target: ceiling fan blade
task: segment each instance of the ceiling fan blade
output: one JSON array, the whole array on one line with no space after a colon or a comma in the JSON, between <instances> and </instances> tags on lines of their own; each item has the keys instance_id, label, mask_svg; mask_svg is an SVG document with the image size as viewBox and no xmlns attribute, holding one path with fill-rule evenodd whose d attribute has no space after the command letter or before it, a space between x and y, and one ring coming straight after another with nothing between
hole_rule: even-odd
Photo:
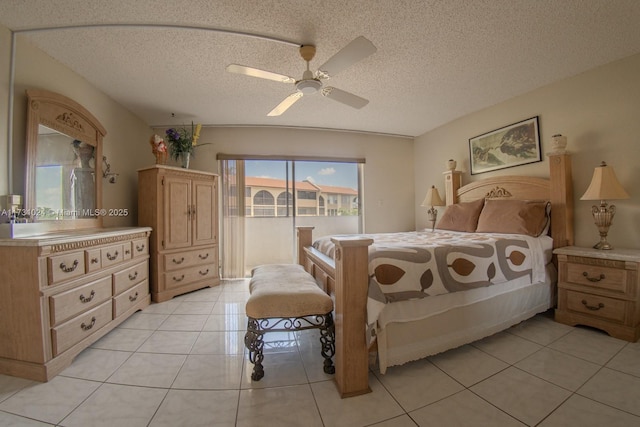
<instances>
[{"instance_id":1,"label":"ceiling fan blade","mask_svg":"<svg viewBox=\"0 0 640 427\"><path fill-rule=\"evenodd\" d=\"M368 100L355 95L345 91L332 87L324 87L321 92L323 96L352 107L358 109L362 108L370 102Z\"/></svg>"},{"instance_id":2,"label":"ceiling fan blade","mask_svg":"<svg viewBox=\"0 0 640 427\"><path fill-rule=\"evenodd\" d=\"M303 94L302 92L295 92L290 95L284 99L284 100L268 113L268 116L278 116L282 114L290 107L301 98L302 98Z\"/></svg>"},{"instance_id":3,"label":"ceiling fan blade","mask_svg":"<svg viewBox=\"0 0 640 427\"><path fill-rule=\"evenodd\" d=\"M296 81L292 77L263 70L251 67L235 64L231 64L226 67L226 71L230 72L265 79L286 83L293 83Z\"/></svg>"},{"instance_id":4,"label":"ceiling fan blade","mask_svg":"<svg viewBox=\"0 0 640 427\"><path fill-rule=\"evenodd\" d=\"M317 70L320 78L328 78L333 76L352 65L376 52L377 50L373 43L361 35L355 39L335 54Z\"/></svg>"}]
</instances>

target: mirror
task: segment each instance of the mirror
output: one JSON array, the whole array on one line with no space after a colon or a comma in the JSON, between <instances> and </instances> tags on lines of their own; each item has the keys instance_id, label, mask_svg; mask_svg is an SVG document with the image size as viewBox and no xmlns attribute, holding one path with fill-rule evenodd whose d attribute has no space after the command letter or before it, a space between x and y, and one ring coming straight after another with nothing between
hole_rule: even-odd
<instances>
[{"instance_id":1,"label":"mirror","mask_svg":"<svg viewBox=\"0 0 640 427\"><path fill-rule=\"evenodd\" d=\"M102 139L106 133L101 124L83 107L72 100L56 93L40 90L27 90L28 104L26 154L27 161L25 205L26 211L36 221L64 220L67 225L57 228L75 228L100 227L102 223L99 213L101 206L101 162L97 160L102 158Z\"/></svg>"}]
</instances>

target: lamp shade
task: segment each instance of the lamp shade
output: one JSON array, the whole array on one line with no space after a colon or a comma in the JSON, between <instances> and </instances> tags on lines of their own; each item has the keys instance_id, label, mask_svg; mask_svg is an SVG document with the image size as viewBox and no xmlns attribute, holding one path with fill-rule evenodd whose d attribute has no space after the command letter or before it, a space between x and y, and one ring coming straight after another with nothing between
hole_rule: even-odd
<instances>
[{"instance_id":1,"label":"lamp shade","mask_svg":"<svg viewBox=\"0 0 640 427\"><path fill-rule=\"evenodd\" d=\"M627 199L630 197L621 185L617 179L614 170L603 161L600 166L596 167L589 187L581 198L581 200L610 200Z\"/></svg>"},{"instance_id":2,"label":"lamp shade","mask_svg":"<svg viewBox=\"0 0 640 427\"><path fill-rule=\"evenodd\" d=\"M445 204L441 198L436 187L432 185L427 192L424 200L421 205L423 207L444 206Z\"/></svg>"}]
</instances>

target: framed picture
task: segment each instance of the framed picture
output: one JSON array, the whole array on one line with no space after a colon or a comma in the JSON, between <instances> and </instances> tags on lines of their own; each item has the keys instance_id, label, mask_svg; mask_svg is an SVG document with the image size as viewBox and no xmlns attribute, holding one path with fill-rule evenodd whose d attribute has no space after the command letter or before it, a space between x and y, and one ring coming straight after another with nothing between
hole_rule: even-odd
<instances>
[{"instance_id":1,"label":"framed picture","mask_svg":"<svg viewBox=\"0 0 640 427\"><path fill-rule=\"evenodd\" d=\"M515 123L469 139L471 174L476 174L527 164L542 161L541 155L538 116Z\"/></svg>"}]
</instances>

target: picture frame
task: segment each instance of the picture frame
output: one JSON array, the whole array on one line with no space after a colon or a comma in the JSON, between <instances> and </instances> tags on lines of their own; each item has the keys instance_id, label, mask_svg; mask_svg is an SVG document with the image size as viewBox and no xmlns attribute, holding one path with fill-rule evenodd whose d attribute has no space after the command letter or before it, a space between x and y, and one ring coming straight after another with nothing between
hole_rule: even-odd
<instances>
[{"instance_id":1,"label":"picture frame","mask_svg":"<svg viewBox=\"0 0 640 427\"><path fill-rule=\"evenodd\" d=\"M513 167L542 161L539 131L539 115L474 137L469 139L470 163L470 171L471 175Z\"/></svg>"}]
</instances>

